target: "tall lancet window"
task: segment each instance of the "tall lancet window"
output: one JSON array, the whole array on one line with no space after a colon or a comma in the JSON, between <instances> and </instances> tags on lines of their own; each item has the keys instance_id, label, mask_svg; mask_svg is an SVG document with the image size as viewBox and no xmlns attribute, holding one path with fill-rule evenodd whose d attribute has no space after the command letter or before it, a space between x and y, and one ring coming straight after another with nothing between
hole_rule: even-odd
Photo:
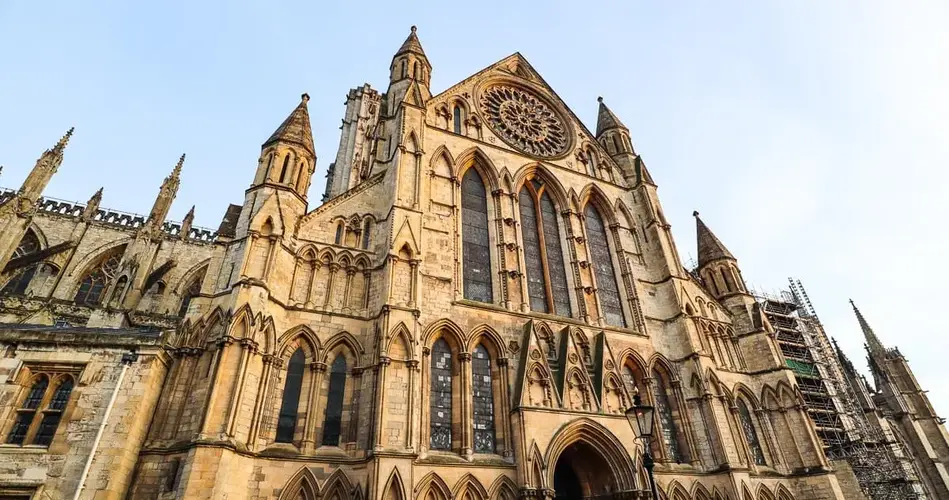
<instances>
[{"instance_id":1,"label":"tall lancet window","mask_svg":"<svg viewBox=\"0 0 949 500\"><path fill-rule=\"evenodd\" d=\"M339 445L345 388L347 365L345 357L339 353L334 360L331 366L323 432L323 445L335 446Z\"/></svg>"},{"instance_id":2,"label":"tall lancet window","mask_svg":"<svg viewBox=\"0 0 949 500\"><path fill-rule=\"evenodd\" d=\"M487 198L486 190L482 179L475 168L469 168L463 178L462 185L462 208L463 274L464 298L489 303L493 301L488 223Z\"/></svg>"},{"instance_id":3,"label":"tall lancet window","mask_svg":"<svg viewBox=\"0 0 949 500\"><path fill-rule=\"evenodd\" d=\"M495 449L493 386L490 355L483 345L479 344L475 349L472 358L472 379L473 399L474 451L478 453L493 453Z\"/></svg>"},{"instance_id":4,"label":"tall lancet window","mask_svg":"<svg viewBox=\"0 0 949 500\"><path fill-rule=\"evenodd\" d=\"M597 293L600 303L602 313L607 323L614 326L625 326L625 322L615 272L612 261L612 256L603 219L592 203L588 203L584 211L586 221L587 239L590 250L594 272L597 283Z\"/></svg>"},{"instance_id":5,"label":"tall lancet window","mask_svg":"<svg viewBox=\"0 0 949 500\"><path fill-rule=\"evenodd\" d=\"M275 442L291 443L294 437L297 421L298 411L305 365L305 355L302 348L298 348L291 357L289 362L278 421L276 436Z\"/></svg>"},{"instance_id":6,"label":"tall lancet window","mask_svg":"<svg viewBox=\"0 0 949 500\"><path fill-rule=\"evenodd\" d=\"M430 406L430 448L434 450L451 450L452 400L452 354L448 343L443 339L438 339L433 345L431 352L431 383Z\"/></svg>"},{"instance_id":7,"label":"tall lancet window","mask_svg":"<svg viewBox=\"0 0 949 500\"><path fill-rule=\"evenodd\" d=\"M453 108L453 132L457 134L462 134L462 111L460 106L456 104Z\"/></svg>"},{"instance_id":8,"label":"tall lancet window","mask_svg":"<svg viewBox=\"0 0 949 500\"><path fill-rule=\"evenodd\" d=\"M751 451L753 460L756 465L765 465L765 459L749 409L743 400L738 399L737 404L739 420L747 442Z\"/></svg>"},{"instance_id":9,"label":"tall lancet window","mask_svg":"<svg viewBox=\"0 0 949 500\"><path fill-rule=\"evenodd\" d=\"M542 183L535 179L525 183L519 194L519 202L522 230L522 235L528 283L528 294L532 311L550 312L563 316L571 316L571 310L556 209L553 202Z\"/></svg>"},{"instance_id":10,"label":"tall lancet window","mask_svg":"<svg viewBox=\"0 0 949 500\"><path fill-rule=\"evenodd\" d=\"M660 431L661 445L667 460L673 462L682 463L682 456L679 446L677 434L677 429L668 393L668 388L665 375L656 370L653 370L652 389L657 418L660 425Z\"/></svg>"},{"instance_id":11,"label":"tall lancet window","mask_svg":"<svg viewBox=\"0 0 949 500\"><path fill-rule=\"evenodd\" d=\"M25 293L27 288L35 275L39 264L31 264L23 269L11 279L7 283L0 292L0 294L7 295L11 294L16 295L21 295ZM28 230L20 242L12 255L11 260L31 254L39 251L41 247L38 237L32 230Z\"/></svg>"}]
</instances>

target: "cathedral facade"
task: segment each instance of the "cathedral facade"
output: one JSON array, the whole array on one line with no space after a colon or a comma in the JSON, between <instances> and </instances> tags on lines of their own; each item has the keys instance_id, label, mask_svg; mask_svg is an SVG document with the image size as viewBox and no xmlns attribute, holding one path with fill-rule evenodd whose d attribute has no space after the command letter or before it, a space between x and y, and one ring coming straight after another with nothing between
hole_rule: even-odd
<instances>
[{"instance_id":1,"label":"cathedral facade","mask_svg":"<svg viewBox=\"0 0 949 500\"><path fill-rule=\"evenodd\" d=\"M44 153L20 190L0 193L0 498L466 500L652 498L642 462L651 453L660 495L670 500L865 499L852 473L828 458L774 329L747 289L737 260L696 214L699 266L695 273L684 270L655 185L626 128L601 100L595 132L585 127L520 54L514 54L435 95L429 86L432 69L414 28L391 61L388 89L382 94L367 85L349 91L336 160L330 166L322 202L307 199L316 160L306 95L262 147L242 204L230 206L217 230L193 227L194 210L179 224L165 221L186 162L183 155L163 183L149 216L100 209L101 189L83 206L41 196L62 161L72 132ZM905 409L929 455L918 461L931 498L949 498L947 433L935 414L917 424L915 409ZM624 415L636 395L656 409L653 440L639 439ZM874 346L879 365L908 367L895 354Z\"/></svg>"}]
</instances>

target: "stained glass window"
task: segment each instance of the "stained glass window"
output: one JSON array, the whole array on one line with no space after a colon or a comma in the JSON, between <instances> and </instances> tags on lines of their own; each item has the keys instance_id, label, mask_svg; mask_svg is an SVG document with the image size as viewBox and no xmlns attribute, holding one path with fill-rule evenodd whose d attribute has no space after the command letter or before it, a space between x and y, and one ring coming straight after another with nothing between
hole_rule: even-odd
<instances>
[{"instance_id":1,"label":"stained glass window","mask_svg":"<svg viewBox=\"0 0 949 500\"><path fill-rule=\"evenodd\" d=\"M480 344L475 348L472 358L472 372L473 376L472 385L473 394L474 440L474 451L478 453L493 453L495 449L494 414L491 363L490 355L485 347Z\"/></svg>"},{"instance_id":2,"label":"stained glass window","mask_svg":"<svg viewBox=\"0 0 949 500\"><path fill-rule=\"evenodd\" d=\"M519 193L519 202L524 252L528 285L528 293L531 310L541 312L548 312L545 274L543 265L537 220L536 208L533 197L526 186Z\"/></svg>"},{"instance_id":3,"label":"stained glass window","mask_svg":"<svg viewBox=\"0 0 949 500\"><path fill-rule=\"evenodd\" d=\"M594 272L597 282L597 291L602 312L607 323L614 326L625 326L620 297L610 249L603 220L592 204L587 204L584 213L586 219L587 239L590 250Z\"/></svg>"},{"instance_id":4,"label":"stained glass window","mask_svg":"<svg viewBox=\"0 0 949 500\"><path fill-rule=\"evenodd\" d=\"M528 285L528 293L531 310L541 312L551 312L563 316L571 316L571 311L556 209L550 197L539 180L535 179L523 187L519 194L519 207L522 229L522 235Z\"/></svg>"},{"instance_id":5,"label":"stained glass window","mask_svg":"<svg viewBox=\"0 0 949 500\"><path fill-rule=\"evenodd\" d=\"M765 465L765 459L750 412L744 401L739 399L737 402L739 419L747 442L752 453L755 465Z\"/></svg>"},{"instance_id":6,"label":"stained glass window","mask_svg":"<svg viewBox=\"0 0 949 500\"><path fill-rule=\"evenodd\" d=\"M33 278L38 266L36 263L27 267L7 282L0 293L6 295L10 294L17 295L22 295L25 291ZM36 235L32 230L28 230L21 240L10 259L14 259L40 251L41 245Z\"/></svg>"},{"instance_id":7,"label":"stained glass window","mask_svg":"<svg viewBox=\"0 0 949 500\"><path fill-rule=\"evenodd\" d=\"M48 406L43 412L43 417L33 442L34 444L48 446L52 441L73 387L73 379L67 378L58 386Z\"/></svg>"},{"instance_id":8,"label":"stained glass window","mask_svg":"<svg viewBox=\"0 0 949 500\"><path fill-rule=\"evenodd\" d=\"M652 380L652 389L655 407L661 429L661 443L667 459L672 462L681 463L682 459L677 437L677 430L667 390L666 380L660 372L654 370Z\"/></svg>"},{"instance_id":9,"label":"stained glass window","mask_svg":"<svg viewBox=\"0 0 949 500\"><path fill-rule=\"evenodd\" d=\"M631 366L625 365L622 370L622 376L625 383L629 392L630 398L638 392L638 387L636 378Z\"/></svg>"},{"instance_id":10,"label":"stained glass window","mask_svg":"<svg viewBox=\"0 0 949 500\"><path fill-rule=\"evenodd\" d=\"M345 357L338 353L330 368L329 386L323 431L323 445L338 446L340 437L344 395L345 389L347 365Z\"/></svg>"},{"instance_id":11,"label":"stained glass window","mask_svg":"<svg viewBox=\"0 0 949 500\"><path fill-rule=\"evenodd\" d=\"M487 197L483 180L474 168L469 168L462 181L462 201L464 298L484 302L493 302L490 258L490 248L488 226Z\"/></svg>"},{"instance_id":12,"label":"stained glass window","mask_svg":"<svg viewBox=\"0 0 949 500\"><path fill-rule=\"evenodd\" d=\"M24 440L38 408L46 392L50 380L45 375L39 377L33 384L26 398L21 407L17 412L13 426L7 438L7 443L21 445Z\"/></svg>"},{"instance_id":13,"label":"stained glass window","mask_svg":"<svg viewBox=\"0 0 949 500\"><path fill-rule=\"evenodd\" d=\"M102 295L108 285L115 276L124 248L115 251L98 266L97 266L82 279L78 292L75 297L75 302L81 304L95 305L100 303L102 299Z\"/></svg>"},{"instance_id":14,"label":"stained glass window","mask_svg":"<svg viewBox=\"0 0 949 500\"><path fill-rule=\"evenodd\" d=\"M371 219L366 219L363 230L362 239L362 249L368 249L370 244L371 236L371 228L372 223Z\"/></svg>"},{"instance_id":15,"label":"stained glass window","mask_svg":"<svg viewBox=\"0 0 949 500\"><path fill-rule=\"evenodd\" d=\"M343 236L343 231L344 231L342 223L338 223L337 227L336 228L335 236L334 240L335 244L340 245L342 244Z\"/></svg>"},{"instance_id":16,"label":"stained glass window","mask_svg":"<svg viewBox=\"0 0 949 500\"><path fill-rule=\"evenodd\" d=\"M305 355L302 348L298 348L291 356L288 366L281 407L279 415L275 442L289 443L293 441L295 430L305 364Z\"/></svg>"},{"instance_id":17,"label":"stained glass window","mask_svg":"<svg viewBox=\"0 0 949 500\"><path fill-rule=\"evenodd\" d=\"M430 411L430 448L434 450L451 450L452 399L452 354L450 348L444 339L437 339L432 348Z\"/></svg>"}]
</instances>

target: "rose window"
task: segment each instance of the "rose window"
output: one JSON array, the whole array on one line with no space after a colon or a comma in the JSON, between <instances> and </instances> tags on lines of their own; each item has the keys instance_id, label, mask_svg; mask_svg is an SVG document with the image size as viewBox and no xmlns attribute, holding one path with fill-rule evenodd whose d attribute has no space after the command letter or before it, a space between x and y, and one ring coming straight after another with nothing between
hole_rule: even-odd
<instances>
[{"instance_id":1,"label":"rose window","mask_svg":"<svg viewBox=\"0 0 949 500\"><path fill-rule=\"evenodd\" d=\"M547 103L536 96L520 88L502 84L489 87L483 91L480 98L481 109L493 131L510 145L530 155L548 158L564 155L568 147L568 137L567 128L560 116Z\"/></svg>"}]
</instances>

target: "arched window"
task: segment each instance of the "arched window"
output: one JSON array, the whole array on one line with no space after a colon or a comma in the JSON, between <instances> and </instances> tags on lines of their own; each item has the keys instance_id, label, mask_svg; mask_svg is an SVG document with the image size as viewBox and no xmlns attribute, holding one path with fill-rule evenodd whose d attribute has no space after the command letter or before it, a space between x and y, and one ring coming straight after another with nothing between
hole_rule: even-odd
<instances>
[{"instance_id":1,"label":"arched window","mask_svg":"<svg viewBox=\"0 0 949 500\"><path fill-rule=\"evenodd\" d=\"M462 134L462 111L460 106L456 104L453 109L453 132L457 134Z\"/></svg>"},{"instance_id":2,"label":"arched window","mask_svg":"<svg viewBox=\"0 0 949 500\"><path fill-rule=\"evenodd\" d=\"M483 345L479 344L475 349L472 356L472 371L474 451L478 453L493 453L495 449L494 413L493 396L493 385L490 356L487 350Z\"/></svg>"},{"instance_id":3,"label":"arched window","mask_svg":"<svg viewBox=\"0 0 949 500\"><path fill-rule=\"evenodd\" d=\"M407 75L407 62L404 58L401 62L401 67L400 78L405 78Z\"/></svg>"},{"instance_id":4,"label":"arched window","mask_svg":"<svg viewBox=\"0 0 949 500\"><path fill-rule=\"evenodd\" d=\"M463 264L463 274L464 298L489 303L493 301L488 224L487 201L486 190L482 179L475 168L469 168L463 178L462 184Z\"/></svg>"},{"instance_id":5,"label":"arched window","mask_svg":"<svg viewBox=\"0 0 949 500\"><path fill-rule=\"evenodd\" d=\"M592 203L588 203L584 211L586 221L587 239L597 284L597 292L603 316L608 324L615 326L625 326L625 322L610 249L607 237L605 224L598 211L593 207Z\"/></svg>"},{"instance_id":6,"label":"arched window","mask_svg":"<svg viewBox=\"0 0 949 500\"><path fill-rule=\"evenodd\" d=\"M118 280L114 288L112 297L111 298L111 302L117 301L121 301L124 296L124 292L128 282L128 277L123 274Z\"/></svg>"},{"instance_id":7,"label":"arched window","mask_svg":"<svg viewBox=\"0 0 949 500\"><path fill-rule=\"evenodd\" d=\"M619 153L623 151L623 147L622 149L620 138L615 133L612 137L613 144L616 152Z\"/></svg>"},{"instance_id":8,"label":"arched window","mask_svg":"<svg viewBox=\"0 0 949 500\"><path fill-rule=\"evenodd\" d=\"M10 444L22 445L26 437L27 433L45 394L50 380L45 375L41 375L34 382L26 398L21 406L17 411L14 422L6 442Z\"/></svg>"},{"instance_id":9,"label":"arched window","mask_svg":"<svg viewBox=\"0 0 949 500\"><path fill-rule=\"evenodd\" d=\"M101 302L103 293L108 285L115 277L115 273L118 267L124 247L115 251L109 256L103 260L101 264L95 267L82 279L74 300L79 304L96 305Z\"/></svg>"},{"instance_id":10,"label":"arched window","mask_svg":"<svg viewBox=\"0 0 949 500\"><path fill-rule=\"evenodd\" d=\"M571 316L571 310L556 210L553 202L542 183L535 179L526 183L519 193L519 202L528 286L528 294L532 311L551 312L563 316Z\"/></svg>"},{"instance_id":11,"label":"arched window","mask_svg":"<svg viewBox=\"0 0 949 500\"><path fill-rule=\"evenodd\" d=\"M660 432L661 436L660 443L665 454L667 460L672 462L681 463L683 459L679 446L677 435L678 432L669 398L666 378L664 374L654 369L652 375L652 389L657 418L660 425Z\"/></svg>"},{"instance_id":12,"label":"arched window","mask_svg":"<svg viewBox=\"0 0 949 500\"><path fill-rule=\"evenodd\" d=\"M61 382L54 393L52 398L46 408L42 413L42 419L33 442L34 444L48 446L52 441L59 423L60 422L74 384L72 378L67 378Z\"/></svg>"},{"instance_id":13,"label":"arched window","mask_svg":"<svg viewBox=\"0 0 949 500\"><path fill-rule=\"evenodd\" d=\"M285 157L281 170L278 182L283 183L285 180L288 170L289 166L290 154L288 153Z\"/></svg>"},{"instance_id":14,"label":"arched window","mask_svg":"<svg viewBox=\"0 0 949 500\"><path fill-rule=\"evenodd\" d=\"M192 281L188 287L184 292L183 297L179 311L179 316L183 317L187 312L191 300L200 293L201 285L205 276L206 269L200 272Z\"/></svg>"},{"instance_id":15,"label":"arched window","mask_svg":"<svg viewBox=\"0 0 949 500\"><path fill-rule=\"evenodd\" d=\"M292 355L289 362L278 421L276 436L275 442L291 443L294 437L297 419L302 382L305 365L305 355L302 348L298 348Z\"/></svg>"},{"instance_id":16,"label":"arched window","mask_svg":"<svg viewBox=\"0 0 949 500\"><path fill-rule=\"evenodd\" d=\"M372 220L368 218L364 222L362 237L362 249L368 249L371 239Z\"/></svg>"},{"instance_id":17,"label":"arched window","mask_svg":"<svg viewBox=\"0 0 949 500\"><path fill-rule=\"evenodd\" d=\"M597 166L598 167L596 154L592 150L588 150L588 154L587 171L588 175L596 177Z\"/></svg>"},{"instance_id":18,"label":"arched window","mask_svg":"<svg viewBox=\"0 0 949 500\"><path fill-rule=\"evenodd\" d=\"M433 345L431 352L431 383L430 406L430 448L434 450L450 450L452 442L451 430L452 418L452 355L451 350L447 342L440 338Z\"/></svg>"},{"instance_id":19,"label":"arched window","mask_svg":"<svg viewBox=\"0 0 949 500\"><path fill-rule=\"evenodd\" d=\"M418 74L418 62L416 61L417 62L413 62L412 68L413 78L417 80L419 75Z\"/></svg>"},{"instance_id":20,"label":"arched window","mask_svg":"<svg viewBox=\"0 0 949 500\"><path fill-rule=\"evenodd\" d=\"M737 403L739 420L747 442L751 451L753 460L756 465L765 465L765 459L751 415L747 406L743 400L738 399Z\"/></svg>"},{"instance_id":21,"label":"arched window","mask_svg":"<svg viewBox=\"0 0 949 500\"><path fill-rule=\"evenodd\" d=\"M323 445L334 446L339 445L346 378L347 365L345 357L341 354L338 354L331 365L327 400L323 430Z\"/></svg>"},{"instance_id":22,"label":"arched window","mask_svg":"<svg viewBox=\"0 0 949 500\"><path fill-rule=\"evenodd\" d=\"M343 241L343 234L344 230L342 221L341 222L337 224L334 241L336 245L341 245Z\"/></svg>"},{"instance_id":23,"label":"arched window","mask_svg":"<svg viewBox=\"0 0 949 500\"><path fill-rule=\"evenodd\" d=\"M33 264L26 267L7 282L0 293L4 295L21 295L25 293L36 272L39 264ZM20 241L11 258L13 260L39 251L41 247L38 237L32 230L28 230Z\"/></svg>"}]
</instances>

